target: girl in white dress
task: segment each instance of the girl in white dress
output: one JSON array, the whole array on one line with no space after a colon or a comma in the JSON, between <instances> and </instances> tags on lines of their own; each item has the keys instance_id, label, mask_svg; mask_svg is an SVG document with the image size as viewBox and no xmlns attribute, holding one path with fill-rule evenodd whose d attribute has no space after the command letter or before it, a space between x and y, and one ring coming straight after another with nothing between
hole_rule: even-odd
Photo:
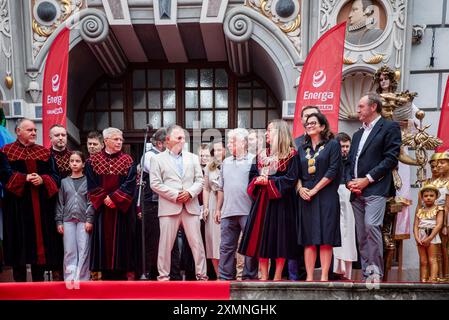
<instances>
[{"instance_id":1,"label":"girl in white dress","mask_svg":"<svg viewBox=\"0 0 449 320\"><path fill-rule=\"evenodd\" d=\"M221 235L220 237L220 225L215 220L215 211L217 199L217 191L220 187L220 183L219 179L220 175L220 167L223 160L225 158L226 152L224 145L222 141L218 141L211 144L210 152L213 160L205 167L204 174L203 203L203 219L205 222L206 256L207 259L211 259L216 274L218 275L218 268L220 252L219 253Z\"/></svg>"}]
</instances>

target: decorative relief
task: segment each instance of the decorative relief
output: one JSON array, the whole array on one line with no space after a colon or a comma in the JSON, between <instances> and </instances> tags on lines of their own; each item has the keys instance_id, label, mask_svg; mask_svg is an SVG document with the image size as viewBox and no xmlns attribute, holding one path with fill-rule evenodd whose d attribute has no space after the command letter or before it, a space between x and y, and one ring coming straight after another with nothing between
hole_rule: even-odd
<instances>
[{"instance_id":1,"label":"decorative relief","mask_svg":"<svg viewBox=\"0 0 449 320\"><path fill-rule=\"evenodd\" d=\"M80 10L86 7L85 0L31 0L31 22L33 34L33 44L32 42L33 50L33 59L37 56L43 45L49 36L53 33L55 29L69 17L79 10Z\"/></svg>"},{"instance_id":2,"label":"decorative relief","mask_svg":"<svg viewBox=\"0 0 449 320\"><path fill-rule=\"evenodd\" d=\"M29 75L30 80L27 88L26 91L30 96L33 103L37 103L39 100L40 95L42 91L42 87L41 89L39 82L38 83L37 78L39 74L38 72L27 72L28 77Z\"/></svg>"},{"instance_id":3,"label":"decorative relief","mask_svg":"<svg viewBox=\"0 0 449 320\"><path fill-rule=\"evenodd\" d=\"M7 88L11 89L13 85L11 58L12 54L11 31L10 19L9 12L8 4L8 0L0 0L0 42L1 46L0 49L2 53L6 58L6 60L4 65L5 75L4 81ZM4 59L0 59L0 61Z\"/></svg>"},{"instance_id":4,"label":"decorative relief","mask_svg":"<svg viewBox=\"0 0 449 320\"><path fill-rule=\"evenodd\" d=\"M333 12L336 5L339 1L340 0L321 0L320 13L320 34L322 34L327 31L330 27L331 17L330 17Z\"/></svg>"},{"instance_id":5,"label":"decorative relief","mask_svg":"<svg viewBox=\"0 0 449 320\"><path fill-rule=\"evenodd\" d=\"M246 0L245 5L259 12L276 24L280 30L286 34L289 39L293 44L299 53L301 48L300 37L301 26L300 5L299 0Z\"/></svg>"},{"instance_id":6,"label":"decorative relief","mask_svg":"<svg viewBox=\"0 0 449 320\"><path fill-rule=\"evenodd\" d=\"M356 107L362 95L373 90L373 75L368 72L354 72L343 76L341 88L340 105L339 120L357 120L358 118Z\"/></svg>"},{"instance_id":7,"label":"decorative relief","mask_svg":"<svg viewBox=\"0 0 449 320\"><path fill-rule=\"evenodd\" d=\"M357 72L361 70L374 70L384 63L399 71L403 68L403 52L406 39L405 29L407 0L371 0L366 1L356 0L320 0L319 34L321 35L335 25L343 21L347 21L347 31L344 56L345 73Z\"/></svg>"},{"instance_id":8,"label":"decorative relief","mask_svg":"<svg viewBox=\"0 0 449 320\"><path fill-rule=\"evenodd\" d=\"M367 59L364 59L363 61L368 64L378 64L383 61L384 56L381 54L377 54L379 55L375 55Z\"/></svg>"}]
</instances>

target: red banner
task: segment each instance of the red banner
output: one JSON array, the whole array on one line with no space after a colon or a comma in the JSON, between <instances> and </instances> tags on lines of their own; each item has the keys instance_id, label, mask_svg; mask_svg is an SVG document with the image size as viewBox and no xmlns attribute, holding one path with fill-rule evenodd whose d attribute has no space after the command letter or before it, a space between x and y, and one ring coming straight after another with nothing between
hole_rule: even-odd
<instances>
[{"instance_id":1,"label":"red banner","mask_svg":"<svg viewBox=\"0 0 449 320\"><path fill-rule=\"evenodd\" d=\"M49 130L52 125L59 124L66 127L66 112L67 90L68 61L69 51L69 41L70 31L68 28L64 28L55 38L50 48L46 61L43 82L43 100L42 104L43 108L42 112L43 144L46 147L50 147Z\"/></svg>"},{"instance_id":2,"label":"red banner","mask_svg":"<svg viewBox=\"0 0 449 320\"><path fill-rule=\"evenodd\" d=\"M340 100L340 92L342 76L342 70L346 25L346 21L335 26L320 37L311 50L307 57L301 73L300 81L297 95L294 122L293 134L295 138L303 134L303 128L301 120L301 114L302 108L308 105L315 105L319 107L321 112L327 116L332 132L338 132L338 119Z\"/></svg>"},{"instance_id":3,"label":"red banner","mask_svg":"<svg viewBox=\"0 0 449 320\"><path fill-rule=\"evenodd\" d=\"M445 93L441 110L438 132L437 136L443 141L443 144L436 149L435 152L443 152L447 150L449 150L449 131L447 126L449 125L449 77L446 83ZM445 127L446 125L446 129L444 129Z\"/></svg>"}]
</instances>

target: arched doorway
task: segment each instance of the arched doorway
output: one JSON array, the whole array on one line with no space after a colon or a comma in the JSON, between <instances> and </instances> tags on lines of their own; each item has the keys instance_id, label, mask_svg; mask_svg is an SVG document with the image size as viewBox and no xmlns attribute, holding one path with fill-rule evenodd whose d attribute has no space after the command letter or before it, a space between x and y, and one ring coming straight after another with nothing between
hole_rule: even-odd
<instances>
[{"instance_id":1,"label":"arched doorway","mask_svg":"<svg viewBox=\"0 0 449 320\"><path fill-rule=\"evenodd\" d=\"M252 74L243 78L237 76L230 71L226 63L205 63L171 64L132 64L120 79L100 78L90 89L82 101L77 120L77 126L80 130L81 141L85 141L86 134L92 130L101 130L109 126L118 127L124 131L125 139L125 150L129 152L137 159L141 157L144 132L147 123L153 126L152 132L161 127L176 123L187 129L191 137L189 141L191 152L193 132L195 125L200 126L201 132L214 128L224 135L226 129L238 127L260 129L266 128L268 121L281 116L280 104L267 84L257 76Z\"/></svg>"}]
</instances>

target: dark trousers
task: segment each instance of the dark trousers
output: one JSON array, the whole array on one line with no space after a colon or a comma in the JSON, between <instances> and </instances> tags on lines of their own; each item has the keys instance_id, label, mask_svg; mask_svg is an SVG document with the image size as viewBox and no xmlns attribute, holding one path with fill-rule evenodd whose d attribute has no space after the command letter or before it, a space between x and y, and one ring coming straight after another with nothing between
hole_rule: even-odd
<instances>
[{"instance_id":1,"label":"dark trousers","mask_svg":"<svg viewBox=\"0 0 449 320\"><path fill-rule=\"evenodd\" d=\"M171 253L171 261L170 276L170 280L177 281L182 280L181 270L184 270L186 280L196 280L194 258L186 237L184 231L180 228Z\"/></svg>"},{"instance_id":2,"label":"dark trousers","mask_svg":"<svg viewBox=\"0 0 449 320\"><path fill-rule=\"evenodd\" d=\"M127 273L126 271L110 270L102 270L102 280L128 280Z\"/></svg>"},{"instance_id":3,"label":"dark trousers","mask_svg":"<svg viewBox=\"0 0 449 320\"><path fill-rule=\"evenodd\" d=\"M44 281L44 275L46 268L46 266L40 265L31 265L31 270L32 280L33 282ZM27 270L26 266L14 266L13 269L13 278L15 282L26 282L27 280Z\"/></svg>"},{"instance_id":4,"label":"dark trousers","mask_svg":"<svg viewBox=\"0 0 449 320\"><path fill-rule=\"evenodd\" d=\"M145 230L144 234L145 240L145 253L142 252L142 220L137 220L137 226L136 233L137 243L136 248L137 252L136 267L136 279L138 279L144 272L149 280L157 280L158 273L157 266L158 246L160 233L158 213L158 202L146 202L143 209L145 210L143 219ZM142 255L145 254L145 266L143 266Z\"/></svg>"}]
</instances>

